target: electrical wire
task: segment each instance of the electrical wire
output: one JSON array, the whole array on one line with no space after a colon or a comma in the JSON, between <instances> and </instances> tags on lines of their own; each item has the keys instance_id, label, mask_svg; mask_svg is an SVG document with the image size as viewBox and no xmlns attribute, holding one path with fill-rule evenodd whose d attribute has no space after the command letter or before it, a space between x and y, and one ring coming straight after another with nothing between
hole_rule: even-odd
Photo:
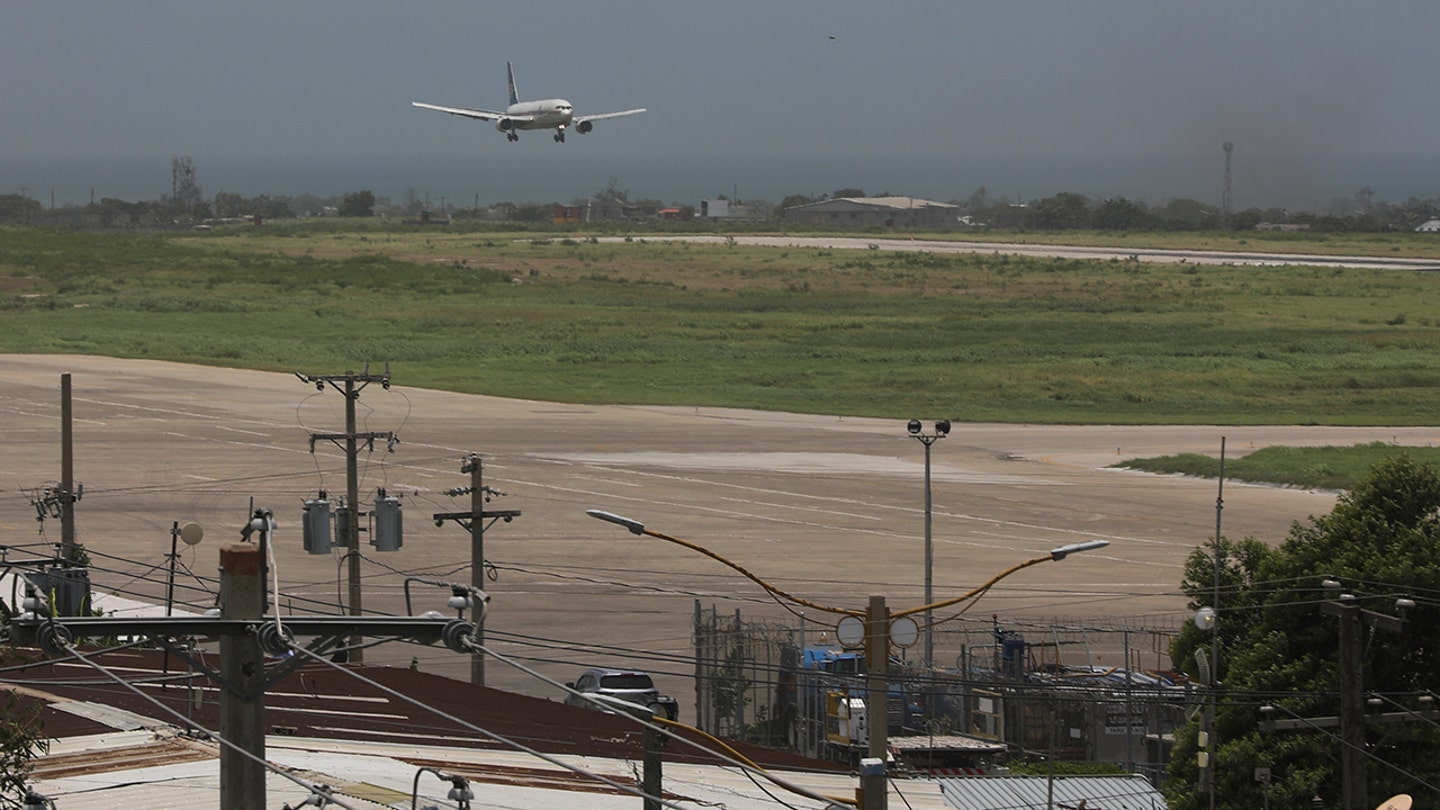
<instances>
[{"instance_id":1,"label":"electrical wire","mask_svg":"<svg viewBox=\"0 0 1440 810\"><path fill-rule=\"evenodd\" d=\"M651 729L671 739L726 761L748 773L758 773L773 783L799 795L813 799L835 803L854 805L853 799L831 797L788 783L756 765L713 736L697 728L656 717L653 722L628 713L617 713L617 716L625 717L643 727ZM490 656L550 685L557 687L570 694L588 700L588 696L518 663L506 656L475 642L471 639L467 645L473 650ZM697 733L724 747L723 752L711 749L664 728L668 725L683 728Z\"/></svg>"},{"instance_id":2,"label":"electrical wire","mask_svg":"<svg viewBox=\"0 0 1440 810\"><path fill-rule=\"evenodd\" d=\"M660 803L675 810L685 810L681 806L667 799L648 795L644 791L565 762L555 757L541 752L508 737L486 729L432 707L417 699L390 688L336 663L303 647L291 644L291 650L319 662L402 701L433 713L442 718L474 731L491 740L508 746L576 774L604 784L616 790Z\"/></svg>"},{"instance_id":3,"label":"electrical wire","mask_svg":"<svg viewBox=\"0 0 1440 810\"><path fill-rule=\"evenodd\" d=\"M135 687L113 673L107 668L91 660L72 645L63 645L65 650L79 660L91 666L115 682L178 720L187 727L204 734L269 771L278 775L313 793L317 791L317 785L303 781L282 768L248 751L218 734L212 732ZM329 802L350 810L359 809L332 796L326 796Z\"/></svg>"}]
</instances>

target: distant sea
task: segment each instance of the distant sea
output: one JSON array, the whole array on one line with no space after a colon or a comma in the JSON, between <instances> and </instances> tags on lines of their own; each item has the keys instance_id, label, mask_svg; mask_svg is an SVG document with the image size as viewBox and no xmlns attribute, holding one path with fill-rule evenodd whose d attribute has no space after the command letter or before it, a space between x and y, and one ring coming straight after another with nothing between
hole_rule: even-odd
<instances>
[{"instance_id":1,"label":"distant sea","mask_svg":"<svg viewBox=\"0 0 1440 810\"><path fill-rule=\"evenodd\" d=\"M1224 184L1224 156L1218 147L1213 155L1176 157L998 156L592 157L573 144L546 144L543 154L496 151L456 157L282 157L190 156L204 197L227 191L249 197L260 195L333 197L365 189L399 204L412 193L433 207L562 202L588 197L612 184L638 197L691 205L717 196L775 203L794 193L818 198L843 188L859 188L872 196L885 193L944 201L966 200L982 186L991 198L1023 202L1071 191L1098 200L1116 196L1156 204L1184 197L1219 206ZM1232 196L1234 209L1278 207L1315 211L1329 210L1367 187L1376 201L1393 202L1440 197L1440 156L1249 156L1237 147L1232 163ZM24 193L46 205L80 204L109 197L130 201L158 199L171 191L171 155L152 157L0 158L0 194Z\"/></svg>"}]
</instances>

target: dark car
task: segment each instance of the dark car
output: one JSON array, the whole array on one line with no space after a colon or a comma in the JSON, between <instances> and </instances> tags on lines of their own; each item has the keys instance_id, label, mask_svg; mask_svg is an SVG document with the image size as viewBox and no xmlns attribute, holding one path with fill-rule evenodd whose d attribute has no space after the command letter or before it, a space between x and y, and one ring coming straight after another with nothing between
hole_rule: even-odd
<instances>
[{"instance_id":1,"label":"dark car","mask_svg":"<svg viewBox=\"0 0 1440 810\"><path fill-rule=\"evenodd\" d=\"M675 721L678 716L678 704L673 698L659 693L650 675L644 672L629 670L597 668L585 671L578 680L566 685L579 693L603 695L648 708L653 713ZM567 694L564 702L568 704L611 711L600 704L573 694Z\"/></svg>"}]
</instances>

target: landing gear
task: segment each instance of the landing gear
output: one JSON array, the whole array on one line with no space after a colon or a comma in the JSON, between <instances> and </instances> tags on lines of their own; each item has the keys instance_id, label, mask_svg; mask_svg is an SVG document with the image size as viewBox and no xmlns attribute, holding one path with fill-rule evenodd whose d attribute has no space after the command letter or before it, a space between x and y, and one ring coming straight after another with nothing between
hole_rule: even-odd
<instances>
[{"instance_id":1,"label":"landing gear","mask_svg":"<svg viewBox=\"0 0 1440 810\"><path fill-rule=\"evenodd\" d=\"M517 133L512 131L507 133L507 139L512 142L518 142L519 138Z\"/></svg>"},{"instance_id":2,"label":"landing gear","mask_svg":"<svg viewBox=\"0 0 1440 810\"><path fill-rule=\"evenodd\" d=\"M555 142L559 143L563 143L565 140L565 131L562 129L557 129L554 138Z\"/></svg>"}]
</instances>

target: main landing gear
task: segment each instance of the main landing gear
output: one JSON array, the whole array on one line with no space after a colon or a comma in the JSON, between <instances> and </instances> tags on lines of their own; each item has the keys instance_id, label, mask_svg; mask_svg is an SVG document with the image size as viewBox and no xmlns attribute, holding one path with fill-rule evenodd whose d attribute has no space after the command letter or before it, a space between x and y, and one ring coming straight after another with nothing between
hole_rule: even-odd
<instances>
[{"instance_id":1,"label":"main landing gear","mask_svg":"<svg viewBox=\"0 0 1440 810\"><path fill-rule=\"evenodd\" d=\"M512 142L518 142L519 138L517 133L512 131L507 133L507 139Z\"/></svg>"},{"instance_id":2,"label":"main landing gear","mask_svg":"<svg viewBox=\"0 0 1440 810\"><path fill-rule=\"evenodd\" d=\"M563 143L565 140L565 131L562 129L557 129L554 138L555 142L559 143Z\"/></svg>"}]
</instances>

